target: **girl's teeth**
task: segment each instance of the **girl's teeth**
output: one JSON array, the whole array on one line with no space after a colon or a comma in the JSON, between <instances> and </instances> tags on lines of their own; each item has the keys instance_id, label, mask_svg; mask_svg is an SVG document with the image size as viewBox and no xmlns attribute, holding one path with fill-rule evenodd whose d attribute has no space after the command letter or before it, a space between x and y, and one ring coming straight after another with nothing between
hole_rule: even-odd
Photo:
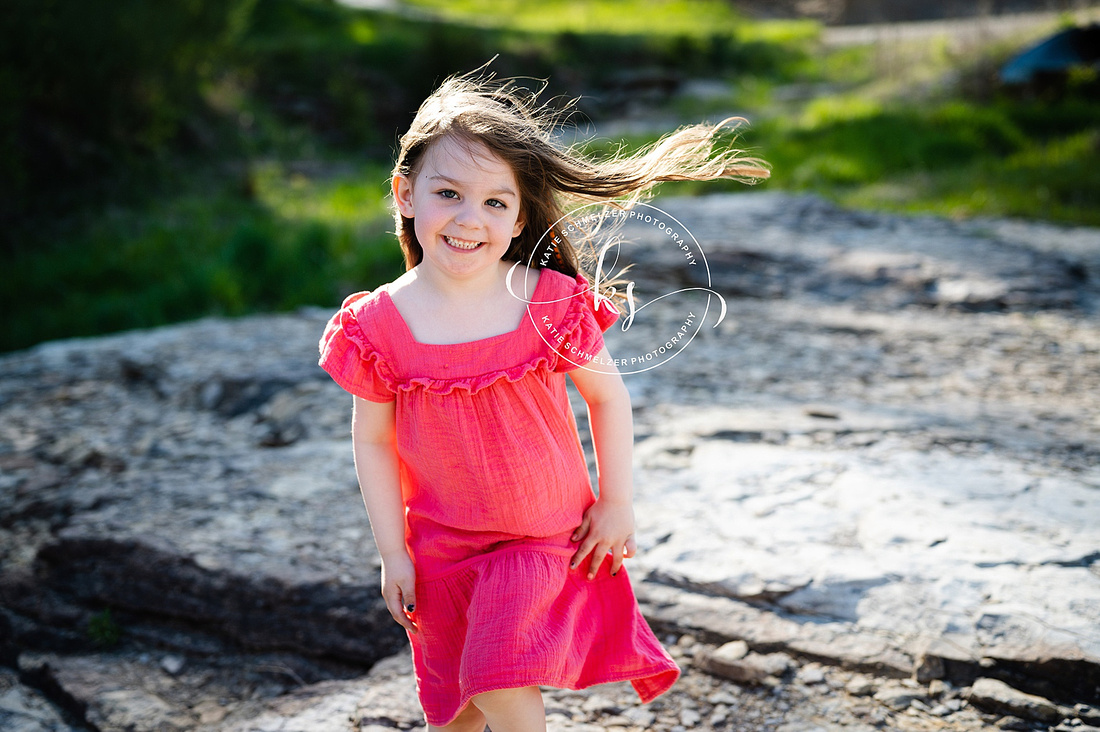
<instances>
[{"instance_id":1,"label":"girl's teeth","mask_svg":"<svg viewBox=\"0 0 1100 732\"><path fill-rule=\"evenodd\" d=\"M479 246L480 242L457 239L449 237L445 237L446 241L452 246L462 249L471 250Z\"/></svg>"}]
</instances>

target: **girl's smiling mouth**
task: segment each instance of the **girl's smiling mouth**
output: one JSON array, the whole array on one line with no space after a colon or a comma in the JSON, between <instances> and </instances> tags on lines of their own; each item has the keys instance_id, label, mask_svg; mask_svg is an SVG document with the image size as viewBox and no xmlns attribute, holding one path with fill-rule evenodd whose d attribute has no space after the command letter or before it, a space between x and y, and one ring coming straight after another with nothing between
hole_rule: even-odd
<instances>
[{"instance_id":1,"label":"girl's smiling mouth","mask_svg":"<svg viewBox=\"0 0 1100 732\"><path fill-rule=\"evenodd\" d=\"M446 243L452 247L462 250L472 250L478 248L483 242L460 239L444 235L443 238Z\"/></svg>"}]
</instances>

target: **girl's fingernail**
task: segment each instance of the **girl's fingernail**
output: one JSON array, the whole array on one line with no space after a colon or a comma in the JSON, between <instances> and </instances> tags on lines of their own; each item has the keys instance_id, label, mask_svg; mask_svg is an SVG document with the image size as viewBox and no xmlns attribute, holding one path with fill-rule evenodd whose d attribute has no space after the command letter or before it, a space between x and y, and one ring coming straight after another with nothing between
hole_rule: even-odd
<instances>
[{"instance_id":1,"label":"girl's fingernail","mask_svg":"<svg viewBox=\"0 0 1100 732\"><path fill-rule=\"evenodd\" d=\"M413 613L415 609L415 605L413 604L407 604L405 607L407 613Z\"/></svg>"},{"instance_id":2,"label":"girl's fingernail","mask_svg":"<svg viewBox=\"0 0 1100 732\"><path fill-rule=\"evenodd\" d=\"M617 575L617 571L611 573L611 576L614 577Z\"/></svg>"}]
</instances>

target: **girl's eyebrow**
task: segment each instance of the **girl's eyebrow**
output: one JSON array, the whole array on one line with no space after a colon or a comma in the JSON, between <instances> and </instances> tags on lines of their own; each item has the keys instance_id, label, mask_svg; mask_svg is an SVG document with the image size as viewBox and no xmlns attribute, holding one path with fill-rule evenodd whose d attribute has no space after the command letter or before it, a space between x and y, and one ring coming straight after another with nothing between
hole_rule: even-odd
<instances>
[{"instance_id":1,"label":"girl's eyebrow","mask_svg":"<svg viewBox=\"0 0 1100 732\"><path fill-rule=\"evenodd\" d=\"M457 180L445 175L438 173L429 177L429 180L439 180L455 186L459 186L463 185L463 181ZM489 192L490 196L509 195L519 198L517 194L509 187L506 186Z\"/></svg>"}]
</instances>

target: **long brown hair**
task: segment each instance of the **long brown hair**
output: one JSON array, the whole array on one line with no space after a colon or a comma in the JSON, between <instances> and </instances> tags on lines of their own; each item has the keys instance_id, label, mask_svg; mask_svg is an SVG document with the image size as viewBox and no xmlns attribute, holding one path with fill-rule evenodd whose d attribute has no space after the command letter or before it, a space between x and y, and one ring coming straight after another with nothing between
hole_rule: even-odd
<instances>
[{"instance_id":1,"label":"long brown hair","mask_svg":"<svg viewBox=\"0 0 1100 732\"><path fill-rule=\"evenodd\" d=\"M738 150L718 148L719 139L745 121L740 118L730 118L713 125L696 125L680 128L638 152L597 159L553 139L571 104L562 111L536 101L542 90L530 91L513 80L498 80L481 71L449 78L422 103L408 131L402 136L393 173L413 179L429 146L448 135L464 143L481 143L511 167L519 187L520 218L526 225L502 259L549 267L574 277L582 267L577 248L562 231L569 208L592 201L611 201L624 208L645 197L658 183L673 181L698 181L730 178L751 184L770 176L767 164ZM408 270L418 265L424 252L415 235L413 221L395 209L395 223ZM535 258L540 245L549 247L553 256Z\"/></svg>"}]
</instances>

